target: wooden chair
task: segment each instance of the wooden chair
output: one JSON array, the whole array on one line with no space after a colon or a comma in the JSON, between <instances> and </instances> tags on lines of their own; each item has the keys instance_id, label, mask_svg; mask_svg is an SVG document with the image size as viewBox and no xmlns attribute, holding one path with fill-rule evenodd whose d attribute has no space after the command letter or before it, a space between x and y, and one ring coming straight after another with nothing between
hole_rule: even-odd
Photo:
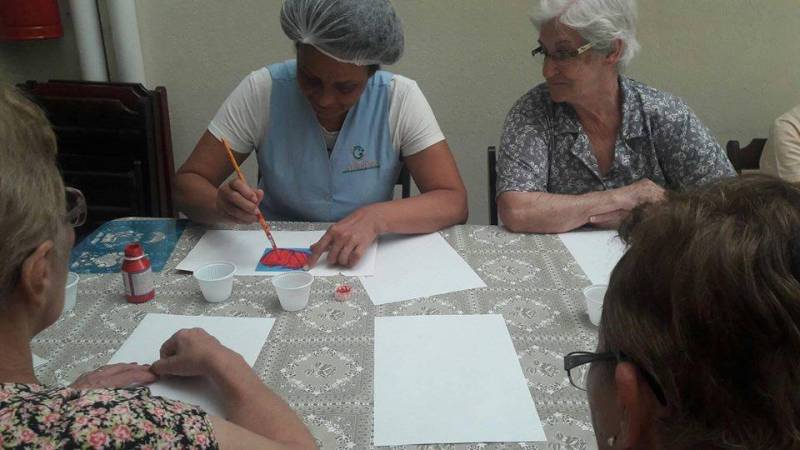
<instances>
[{"instance_id":1,"label":"wooden chair","mask_svg":"<svg viewBox=\"0 0 800 450\"><path fill-rule=\"evenodd\" d=\"M760 162L761 155L768 139L759 138L755 138L746 147L740 147L740 143L736 140L728 141L726 145L726 152L729 159L737 173L741 174L742 170L758 170Z\"/></svg>"},{"instance_id":2,"label":"wooden chair","mask_svg":"<svg viewBox=\"0 0 800 450\"><path fill-rule=\"evenodd\" d=\"M487 150L488 175L489 185L489 217L491 225L498 225L499 223L496 196L496 146L489 146Z\"/></svg>"},{"instance_id":3,"label":"wooden chair","mask_svg":"<svg viewBox=\"0 0 800 450\"><path fill-rule=\"evenodd\" d=\"M174 172L168 108L166 91L162 86L151 92L139 84L51 80L47 82L30 81L18 86L46 111L57 136L59 148L59 161L66 183L81 189L86 197L89 214L86 225L79 230L79 234L85 234L109 220L127 216L176 217L172 200L171 189Z\"/></svg>"},{"instance_id":4,"label":"wooden chair","mask_svg":"<svg viewBox=\"0 0 800 450\"><path fill-rule=\"evenodd\" d=\"M401 186L402 198L410 198L411 179L410 174L406 166L404 165L397 179L396 184Z\"/></svg>"}]
</instances>

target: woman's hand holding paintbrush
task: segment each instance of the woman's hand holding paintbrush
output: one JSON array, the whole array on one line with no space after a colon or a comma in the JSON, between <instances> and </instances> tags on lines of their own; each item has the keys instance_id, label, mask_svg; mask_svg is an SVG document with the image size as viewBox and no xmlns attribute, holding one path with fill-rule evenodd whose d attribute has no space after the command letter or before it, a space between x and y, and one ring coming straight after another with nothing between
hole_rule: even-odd
<instances>
[{"instance_id":1,"label":"woman's hand holding paintbrush","mask_svg":"<svg viewBox=\"0 0 800 450\"><path fill-rule=\"evenodd\" d=\"M232 166L237 174L237 179L220 187L217 199L217 208L237 223L243 223L247 224L255 222L259 222L267 237L273 249L277 249L277 246L271 234L269 226L260 211L258 206L263 196L263 190L254 190L249 187L229 145L225 139L221 139Z\"/></svg>"}]
</instances>

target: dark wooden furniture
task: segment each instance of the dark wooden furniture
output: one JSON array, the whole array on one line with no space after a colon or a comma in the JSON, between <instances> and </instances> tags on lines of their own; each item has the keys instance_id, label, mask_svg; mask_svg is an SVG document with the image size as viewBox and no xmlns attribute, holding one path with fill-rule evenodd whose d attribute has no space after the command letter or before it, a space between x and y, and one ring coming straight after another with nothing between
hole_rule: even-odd
<instances>
[{"instance_id":1,"label":"dark wooden furniture","mask_svg":"<svg viewBox=\"0 0 800 450\"><path fill-rule=\"evenodd\" d=\"M726 149L726 153L736 172L740 174L744 170L755 170L759 169L760 159L767 139L759 138L755 138L746 147L740 147L739 141L733 140L727 142Z\"/></svg>"},{"instance_id":2,"label":"dark wooden furniture","mask_svg":"<svg viewBox=\"0 0 800 450\"><path fill-rule=\"evenodd\" d=\"M489 213L490 225L498 225L499 223L496 196L496 146L489 146L487 152L488 177L489 183Z\"/></svg>"},{"instance_id":3,"label":"dark wooden furniture","mask_svg":"<svg viewBox=\"0 0 800 450\"><path fill-rule=\"evenodd\" d=\"M29 81L19 87L45 110L57 135L59 150L59 162L66 183L83 191L86 198L89 212L86 225L79 230L79 235L85 235L103 223L116 218L129 216L176 217L171 192L174 170L166 88L160 87L152 91L139 84L87 82L51 80L47 82Z\"/></svg>"},{"instance_id":4,"label":"dark wooden furniture","mask_svg":"<svg viewBox=\"0 0 800 450\"><path fill-rule=\"evenodd\" d=\"M397 179L396 184L401 186L402 198L410 198L410 174L406 166L404 165Z\"/></svg>"}]
</instances>

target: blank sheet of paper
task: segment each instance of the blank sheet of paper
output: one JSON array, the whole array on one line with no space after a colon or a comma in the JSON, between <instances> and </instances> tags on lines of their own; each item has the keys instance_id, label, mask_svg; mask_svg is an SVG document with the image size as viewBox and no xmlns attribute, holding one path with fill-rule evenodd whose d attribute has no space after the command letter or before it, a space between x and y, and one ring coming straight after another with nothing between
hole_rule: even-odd
<instances>
[{"instance_id":1,"label":"blank sheet of paper","mask_svg":"<svg viewBox=\"0 0 800 450\"><path fill-rule=\"evenodd\" d=\"M274 276L275 272L261 272L256 270L258 263L269 243L263 231L210 230L206 232L196 245L175 269L192 272L209 263L223 261L231 262L237 266L237 276ZM326 254L321 257L317 266L309 272L316 276L335 276L341 274L347 276L370 276L374 274L377 248L377 243L373 243L367 250L357 265L350 269L328 265L325 258ZM325 231L274 231L273 236L279 248L308 248L324 235Z\"/></svg>"},{"instance_id":2,"label":"blank sheet of paper","mask_svg":"<svg viewBox=\"0 0 800 450\"><path fill-rule=\"evenodd\" d=\"M361 282L373 303L378 305L476 288L487 287L484 282L438 232L426 235L409 236L389 235L380 237L374 277L361 277Z\"/></svg>"},{"instance_id":3,"label":"blank sheet of paper","mask_svg":"<svg viewBox=\"0 0 800 450\"><path fill-rule=\"evenodd\" d=\"M374 446L446 443L546 441L545 435L502 315L473 315L469 316L419 316L375 318L374 360Z\"/></svg>"},{"instance_id":4,"label":"blank sheet of paper","mask_svg":"<svg viewBox=\"0 0 800 450\"><path fill-rule=\"evenodd\" d=\"M592 284L608 284L611 272L625 252L625 247L616 231L577 231L559 234L560 239L573 256Z\"/></svg>"},{"instance_id":5,"label":"blank sheet of paper","mask_svg":"<svg viewBox=\"0 0 800 450\"><path fill-rule=\"evenodd\" d=\"M33 365L34 369L39 367L47 363L48 361L47 359L40 357L35 354L32 354Z\"/></svg>"},{"instance_id":6,"label":"blank sheet of paper","mask_svg":"<svg viewBox=\"0 0 800 450\"><path fill-rule=\"evenodd\" d=\"M252 318L197 316L185 316L165 314L147 314L129 337L112 357L108 364L133 362L144 364L150 364L159 359L160 346L176 332L185 328L201 328L216 338L224 345L241 354L249 365L253 367L275 321L271 318ZM201 407L211 414L224 417L222 398L212 382L204 377L172 377L158 381L149 386L153 394L193 404Z\"/></svg>"}]
</instances>

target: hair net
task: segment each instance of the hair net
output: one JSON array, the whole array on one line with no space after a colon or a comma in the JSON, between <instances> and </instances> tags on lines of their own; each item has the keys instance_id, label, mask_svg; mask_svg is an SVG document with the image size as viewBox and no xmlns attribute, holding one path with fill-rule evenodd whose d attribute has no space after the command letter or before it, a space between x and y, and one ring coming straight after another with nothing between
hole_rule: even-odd
<instances>
[{"instance_id":1,"label":"hair net","mask_svg":"<svg viewBox=\"0 0 800 450\"><path fill-rule=\"evenodd\" d=\"M389 0L284 0L280 18L282 28L286 35L296 43L311 45L323 53L341 62L363 65L380 64L392 64L398 61L403 53L404 43L404 36L401 22Z\"/></svg>"}]
</instances>

